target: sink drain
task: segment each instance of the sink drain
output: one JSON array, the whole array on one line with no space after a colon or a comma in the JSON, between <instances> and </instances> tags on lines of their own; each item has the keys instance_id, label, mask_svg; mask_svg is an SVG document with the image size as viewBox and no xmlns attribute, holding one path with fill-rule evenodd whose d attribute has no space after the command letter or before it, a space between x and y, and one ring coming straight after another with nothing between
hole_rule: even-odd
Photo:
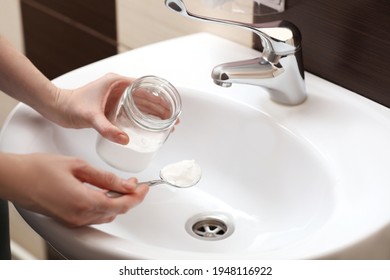
<instances>
[{"instance_id":1,"label":"sink drain","mask_svg":"<svg viewBox=\"0 0 390 280\"><path fill-rule=\"evenodd\" d=\"M208 240L213 241L225 239L233 233L233 226L227 216L223 214L217 214L201 214L197 215L189 220L186 224L186 228L188 233L194 237L204 240Z\"/></svg>"}]
</instances>

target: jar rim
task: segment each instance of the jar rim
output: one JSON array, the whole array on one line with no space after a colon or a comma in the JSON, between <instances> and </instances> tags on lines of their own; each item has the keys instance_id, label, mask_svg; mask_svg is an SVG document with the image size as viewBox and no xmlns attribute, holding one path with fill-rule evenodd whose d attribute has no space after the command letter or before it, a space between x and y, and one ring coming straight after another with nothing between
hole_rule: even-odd
<instances>
[{"instance_id":1,"label":"jar rim","mask_svg":"<svg viewBox=\"0 0 390 280\"><path fill-rule=\"evenodd\" d=\"M127 88L124 95L125 109L126 113L139 125L148 130L162 130L170 128L175 124L181 112L182 103L180 95L176 88L168 81L158 76L148 75L149 76L144 76L137 79ZM172 111L169 118L163 119L147 114L141 111L135 103L132 95L135 89L143 88L148 89L152 92L154 91L150 89L158 90L159 94L164 93L164 100L169 101Z\"/></svg>"}]
</instances>

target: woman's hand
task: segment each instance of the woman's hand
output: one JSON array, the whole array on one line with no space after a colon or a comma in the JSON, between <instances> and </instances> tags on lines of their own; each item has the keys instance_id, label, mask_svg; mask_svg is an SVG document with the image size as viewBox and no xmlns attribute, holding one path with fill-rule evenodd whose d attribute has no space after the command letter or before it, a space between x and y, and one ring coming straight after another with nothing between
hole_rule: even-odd
<instances>
[{"instance_id":1,"label":"woman's hand","mask_svg":"<svg viewBox=\"0 0 390 280\"><path fill-rule=\"evenodd\" d=\"M126 144L129 140L127 135L108 121L105 115L112 107L128 85L132 83L132 79L114 74L108 74L82 87L72 90L61 89L57 87L49 80L33 65L29 59L19 52L6 40L0 35L0 67L1 71L0 80L0 90L30 106L39 112L45 117L54 122L62 126L70 128L85 128L90 127L94 128L104 137L121 144Z\"/></svg>"},{"instance_id":2,"label":"woman's hand","mask_svg":"<svg viewBox=\"0 0 390 280\"><path fill-rule=\"evenodd\" d=\"M72 226L78 226L110 222L119 214L123 214L143 200L149 189L147 185L141 185L137 187L137 180L134 178L123 180L112 173L96 169L80 159L58 155L40 154L21 155L7 154L0 154L0 174L3 186L0 190L0 196L22 207L54 218ZM126 194L117 198L109 198L105 193L110 190Z\"/></svg>"},{"instance_id":3,"label":"woman's hand","mask_svg":"<svg viewBox=\"0 0 390 280\"><path fill-rule=\"evenodd\" d=\"M129 141L128 135L111 123L107 118L108 113L113 110L117 102L126 88L131 84L133 80L129 78L115 74L110 73L82 87L72 90L58 89L56 96L55 108L48 115L42 112L44 116L64 127L71 128L87 128L91 127L95 129L104 137L114 142L121 144L127 144Z\"/></svg>"}]
</instances>

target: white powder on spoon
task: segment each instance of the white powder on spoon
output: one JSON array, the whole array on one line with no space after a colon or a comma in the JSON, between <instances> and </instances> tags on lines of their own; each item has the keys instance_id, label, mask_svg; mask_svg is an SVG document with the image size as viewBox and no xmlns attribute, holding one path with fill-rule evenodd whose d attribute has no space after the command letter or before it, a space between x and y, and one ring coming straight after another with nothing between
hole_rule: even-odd
<instances>
[{"instance_id":1,"label":"white powder on spoon","mask_svg":"<svg viewBox=\"0 0 390 280\"><path fill-rule=\"evenodd\" d=\"M173 185L180 187L189 187L194 185L200 180L201 176L201 169L199 165L193 160L184 160L179 162L167 165L160 171L160 175L162 179Z\"/></svg>"}]
</instances>

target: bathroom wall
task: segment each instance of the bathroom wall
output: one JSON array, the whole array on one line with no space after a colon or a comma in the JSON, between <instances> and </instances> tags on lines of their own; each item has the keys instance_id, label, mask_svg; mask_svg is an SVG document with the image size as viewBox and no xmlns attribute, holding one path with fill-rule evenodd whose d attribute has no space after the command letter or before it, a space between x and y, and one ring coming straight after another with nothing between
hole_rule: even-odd
<instances>
[{"instance_id":1,"label":"bathroom wall","mask_svg":"<svg viewBox=\"0 0 390 280\"><path fill-rule=\"evenodd\" d=\"M25 50L26 54L30 59L47 77L51 79L76 68L113 55L117 53L116 34L116 27L115 0L99 0L98 6L96 0L69 0L65 1L59 0L21 0L21 8L23 20L23 27L25 43Z\"/></svg>"},{"instance_id":2,"label":"bathroom wall","mask_svg":"<svg viewBox=\"0 0 390 280\"><path fill-rule=\"evenodd\" d=\"M215 33L227 38L250 46L252 41L251 34L239 32L236 28L225 27L220 25L206 24L181 17L165 8L163 0L150 0L146 1L132 0L100 0L97 6L95 0L69 0L65 1L59 0L20 0L22 12L26 54L41 71L49 78L54 78L71 70L120 52L140 47L149 44L176 37L203 31ZM243 15L241 19L252 21L251 15Z\"/></svg>"},{"instance_id":3,"label":"bathroom wall","mask_svg":"<svg viewBox=\"0 0 390 280\"><path fill-rule=\"evenodd\" d=\"M255 22L261 22L278 19L286 19L297 25L302 32L304 61L306 70L360 94L390 108L390 1L382 0L286 0L286 10L283 14L264 18L256 18Z\"/></svg>"},{"instance_id":4,"label":"bathroom wall","mask_svg":"<svg viewBox=\"0 0 390 280\"><path fill-rule=\"evenodd\" d=\"M252 38L250 32L243 32L236 28L228 27L216 24L211 24L185 18L167 9L164 5L164 0L149 0L145 1L135 0L116 0L117 6L117 18L118 40L121 51L134 48L141 47L145 45L176 37L198 32L210 32L228 39L248 46L252 46ZM236 20L248 21L252 22L252 16L248 14L237 16ZM226 16L222 12L218 11L213 15L218 16Z\"/></svg>"}]
</instances>

